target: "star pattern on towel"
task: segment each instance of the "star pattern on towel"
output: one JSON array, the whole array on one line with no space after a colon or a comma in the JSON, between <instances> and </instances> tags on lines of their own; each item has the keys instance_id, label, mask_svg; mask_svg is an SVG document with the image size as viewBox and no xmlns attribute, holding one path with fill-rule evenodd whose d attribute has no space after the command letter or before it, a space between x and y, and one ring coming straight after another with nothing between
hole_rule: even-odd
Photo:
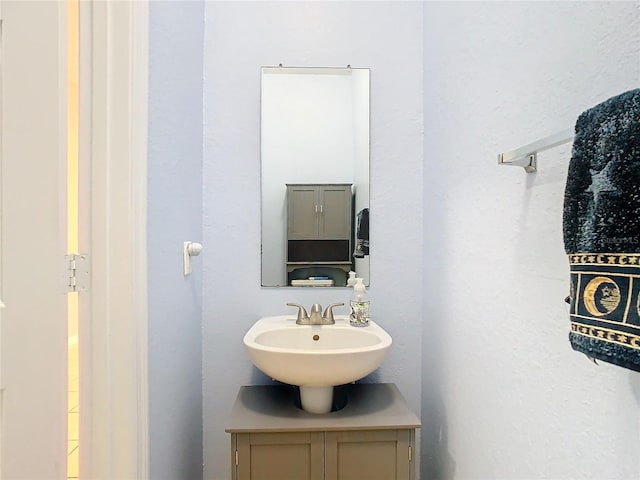
<instances>
[{"instance_id":1,"label":"star pattern on towel","mask_svg":"<svg viewBox=\"0 0 640 480\"><path fill-rule=\"evenodd\" d=\"M615 162L609 162L609 164L598 173L594 170L590 169L592 180L591 185L587 188L586 192L590 192L593 194L594 202L597 205L600 199L601 194L607 192L614 192L618 190L611 180L610 175Z\"/></svg>"}]
</instances>

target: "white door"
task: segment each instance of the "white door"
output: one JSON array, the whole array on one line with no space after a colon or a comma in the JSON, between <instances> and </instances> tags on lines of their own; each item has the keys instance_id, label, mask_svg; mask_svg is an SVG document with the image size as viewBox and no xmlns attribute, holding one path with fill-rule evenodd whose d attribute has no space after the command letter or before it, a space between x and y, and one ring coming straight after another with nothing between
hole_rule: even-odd
<instances>
[{"instance_id":1,"label":"white door","mask_svg":"<svg viewBox=\"0 0 640 480\"><path fill-rule=\"evenodd\" d=\"M66 164L67 0L0 0L0 241L0 297L6 305L0 315L0 480L53 480L66 478L67 422L67 312L63 260L66 253ZM146 297L146 201L147 1L80 1L80 102L83 106L80 121L80 250L91 255L90 294L80 295L81 327L81 373L80 478L143 480L148 477L148 431Z\"/></svg>"},{"instance_id":2,"label":"white door","mask_svg":"<svg viewBox=\"0 0 640 480\"><path fill-rule=\"evenodd\" d=\"M0 478L5 479L66 479L67 343L67 302L63 287L62 265L66 249L66 107L66 66L65 43L66 5L62 2L1 1L0 6L1 30L1 125L0 176L1 180L0 267L0 297L7 306L0 311L0 384L2 388Z\"/></svg>"}]
</instances>

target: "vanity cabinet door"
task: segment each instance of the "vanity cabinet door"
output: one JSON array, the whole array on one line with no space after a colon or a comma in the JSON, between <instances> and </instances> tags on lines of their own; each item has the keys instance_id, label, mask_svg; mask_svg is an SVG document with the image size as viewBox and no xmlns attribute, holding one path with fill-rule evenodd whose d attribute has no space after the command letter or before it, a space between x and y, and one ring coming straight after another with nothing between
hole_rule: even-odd
<instances>
[{"instance_id":1,"label":"vanity cabinet door","mask_svg":"<svg viewBox=\"0 0 640 480\"><path fill-rule=\"evenodd\" d=\"M414 461L412 457L412 448L414 440L414 430L369 430L367 431L342 431L326 433L326 451L325 455L326 473L325 480L414 480Z\"/></svg>"},{"instance_id":2,"label":"vanity cabinet door","mask_svg":"<svg viewBox=\"0 0 640 480\"><path fill-rule=\"evenodd\" d=\"M234 480L323 480L323 432L293 432L291 433L245 433L233 434L237 437L236 452L237 450Z\"/></svg>"},{"instance_id":3,"label":"vanity cabinet door","mask_svg":"<svg viewBox=\"0 0 640 480\"><path fill-rule=\"evenodd\" d=\"M396 430L364 430L317 432L263 433L232 433L232 480L415 480L415 463L412 453L415 437L415 429L400 429Z\"/></svg>"}]
</instances>

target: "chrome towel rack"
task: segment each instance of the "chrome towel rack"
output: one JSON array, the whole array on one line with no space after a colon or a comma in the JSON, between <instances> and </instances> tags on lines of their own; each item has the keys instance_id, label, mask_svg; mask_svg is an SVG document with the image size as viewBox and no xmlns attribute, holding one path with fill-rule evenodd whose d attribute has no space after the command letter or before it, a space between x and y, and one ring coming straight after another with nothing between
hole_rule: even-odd
<instances>
[{"instance_id":1,"label":"chrome towel rack","mask_svg":"<svg viewBox=\"0 0 640 480\"><path fill-rule=\"evenodd\" d=\"M498 159L498 164L503 165L518 166L523 167L527 173L533 173L537 171L537 153L573 141L574 137L574 130L571 128L562 131L511 151L499 154Z\"/></svg>"}]
</instances>

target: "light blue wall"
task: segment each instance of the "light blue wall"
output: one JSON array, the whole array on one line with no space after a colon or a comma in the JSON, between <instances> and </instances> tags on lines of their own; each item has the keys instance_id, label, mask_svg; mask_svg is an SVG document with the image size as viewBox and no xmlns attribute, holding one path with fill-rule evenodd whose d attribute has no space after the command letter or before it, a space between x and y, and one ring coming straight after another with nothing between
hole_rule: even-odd
<instances>
[{"instance_id":1,"label":"light blue wall","mask_svg":"<svg viewBox=\"0 0 640 480\"><path fill-rule=\"evenodd\" d=\"M640 82L639 2L559 2L217 2L151 5L149 236L151 450L152 478L199 478L200 447L204 448L205 478L219 480L229 478L229 437L223 430L239 385L270 382L252 367L242 347L242 335L259 316L285 312L287 301L326 303L346 299L347 291L260 288L260 138L260 65L353 65L371 68L371 104L372 312L394 337L393 352L373 380L395 382L422 419L422 479L514 478L637 478L640 468L637 460L639 375L605 365L595 368L567 345L568 322L562 300L567 292L568 271L561 241L561 201L570 146L561 147L541 158L542 170L532 177L517 169L497 166L496 154L571 126L582 110ZM183 240L197 240L201 234L205 249L193 277L182 278L179 251ZM202 303L202 360L200 365L200 307ZM204 400L199 399L201 371Z\"/></svg>"},{"instance_id":2,"label":"light blue wall","mask_svg":"<svg viewBox=\"0 0 640 480\"><path fill-rule=\"evenodd\" d=\"M584 110L626 90L640 86L640 2L426 2L424 13L425 54L424 289L422 435L422 479L640 479L639 438L640 374L602 363L598 367L571 349L568 341L569 319L564 298L569 292L569 268L562 241L562 205L571 148L570 143L539 154L539 172L528 175L521 168L498 166L497 155L574 126L577 116Z\"/></svg>"},{"instance_id":3,"label":"light blue wall","mask_svg":"<svg viewBox=\"0 0 640 480\"><path fill-rule=\"evenodd\" d=\"M204 115L205 126L204 197L204 237L207 250L203 275L204 461L207 480L229 479L229 435L223 430L240 385L270 382L252 366L241 342L245 332L261 316L291 312L286 302L326 304L349 299L347 288L325 289L260 288L260 67L282 64L290 66L339 66L370 67L371 73L371 286L372 318L384 326L395 340L391 352L373 380L396 383L415 411L420 409L422 258L422 3L412 2L210 2L206 3Z\"/></svg>"},{"instance_id":4,"label":"light blue wall","mask_svg":"<svg viewBox=\"0 0 640 480\"><path fill-rule=\"evenodd\" d=\"M184 240L202 242L202 60L204 24L203 3L199 1L184 2L151 2L149 9L149 72L148 249L150 478L157 480L202 479L202 367L201 344L202 292L202 259L208 254L206 247L200 257L195 258L193 274L184 278L182 270L182 248Z\"/></svg>"}]
</instances>

